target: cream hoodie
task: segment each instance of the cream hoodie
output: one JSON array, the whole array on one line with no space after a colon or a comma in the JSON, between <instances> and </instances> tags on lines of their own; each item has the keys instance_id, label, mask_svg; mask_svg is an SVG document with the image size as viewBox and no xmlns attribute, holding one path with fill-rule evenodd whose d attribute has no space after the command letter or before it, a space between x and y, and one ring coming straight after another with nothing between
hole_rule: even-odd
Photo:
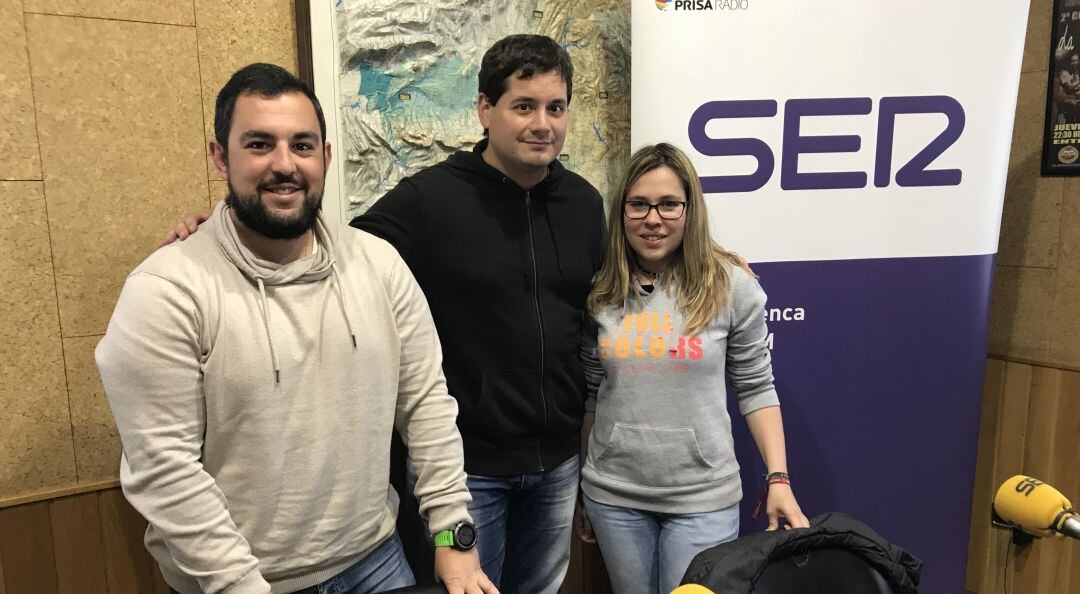
<instances>
[{"instance_id":1,"label":"cream hoodie","mask_svg":"<svg viewBox=\"0 0 1080 594\"><path fill-rule=\"evenodd\" d=\"M396 427L407 443L419 478L415 492L433 533L469 519L461 441L455 424L457 405L446 389L438 340L425 299L404 263L390 244L363 232L317 222L317 252L283 267L257 258L238 241L227 206L220 204L198 234L155 252L128 277L96 358L122 441L121 480L125 496L149 522L145 542L169 585L184 594L203 592L249 593L285 592L314 585L354 564L393 533L398 497L388 485L391 432Z\"/></svg>"}]
</instances>

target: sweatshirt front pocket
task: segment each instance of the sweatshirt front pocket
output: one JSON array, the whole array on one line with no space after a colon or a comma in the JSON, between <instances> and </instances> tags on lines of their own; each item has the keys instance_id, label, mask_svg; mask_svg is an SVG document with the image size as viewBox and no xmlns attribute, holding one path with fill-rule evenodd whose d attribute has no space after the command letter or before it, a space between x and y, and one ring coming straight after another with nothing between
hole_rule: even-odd
<instances>
[{"instance_id":1,"label":"sweatshirt front pocket","mask_svg":"<svg viewBox=\"0 0 1080 594\"><path fill-rule=\"evenodd\" d=\"M715 465L704 457L699 446L694 429L689 427L664 428L616 423L613 428L604 448L595 462L597 471L611 479L648 487L673 487L717 481L723 468Z\"/></svg>"}]
</instances>

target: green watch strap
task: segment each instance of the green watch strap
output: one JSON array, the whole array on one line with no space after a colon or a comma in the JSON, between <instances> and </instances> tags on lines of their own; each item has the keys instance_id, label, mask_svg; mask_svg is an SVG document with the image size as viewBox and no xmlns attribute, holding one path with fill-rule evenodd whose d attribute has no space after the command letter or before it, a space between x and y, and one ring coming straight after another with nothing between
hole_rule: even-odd
<instances>
[{"instance_id":1,"label":"green watch strap","mask_svg":"<svg viewBox=\"0 0 1080 594\"><path fill-rule=\"evenodd\" d=\"M434 543L435 547L450 547L454 546L454 532L451 530L445 530L434 534Z\"/></svg>"}]
</instances>

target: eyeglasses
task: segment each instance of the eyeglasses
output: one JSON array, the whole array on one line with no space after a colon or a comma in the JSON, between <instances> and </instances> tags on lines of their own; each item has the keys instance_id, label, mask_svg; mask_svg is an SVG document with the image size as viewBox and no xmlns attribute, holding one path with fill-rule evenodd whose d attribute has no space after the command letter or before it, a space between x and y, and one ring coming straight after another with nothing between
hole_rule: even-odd
<instances>
[{"instance_id":1,"label":"eyeglasses","mask_svg":"<svg viewBox=\"0 0 1080 594\"><path fill-rule=\"evenodd\" d=\"M629 200L624 202L623 207L624 214L627 218L634 219L642 219L647 218L651 210L655 208L660 217L667 220L672 220L681 218L684 214L686 201L664 200L655 205L641 200Z\"/></svg>"}]
</instances>

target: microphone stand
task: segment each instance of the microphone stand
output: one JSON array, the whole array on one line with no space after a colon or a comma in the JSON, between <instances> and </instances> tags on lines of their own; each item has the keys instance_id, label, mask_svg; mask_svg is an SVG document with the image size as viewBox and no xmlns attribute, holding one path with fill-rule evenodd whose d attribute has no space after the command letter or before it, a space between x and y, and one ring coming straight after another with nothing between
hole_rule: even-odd
<instances>
[{"instance_id":1,"label":"microphone stand","mask_svg":"<svg viewBox=\"0 0 1080 594\"><path fill-rule=\"evenodd\" d=\"M1017 527L1007 522L997 514L997 512L991 508L991 524L997 528L1012 530L1011 542L1019 547L1029 546L1036 537L1021 530Z\"/></svg>"}]
</instances>

